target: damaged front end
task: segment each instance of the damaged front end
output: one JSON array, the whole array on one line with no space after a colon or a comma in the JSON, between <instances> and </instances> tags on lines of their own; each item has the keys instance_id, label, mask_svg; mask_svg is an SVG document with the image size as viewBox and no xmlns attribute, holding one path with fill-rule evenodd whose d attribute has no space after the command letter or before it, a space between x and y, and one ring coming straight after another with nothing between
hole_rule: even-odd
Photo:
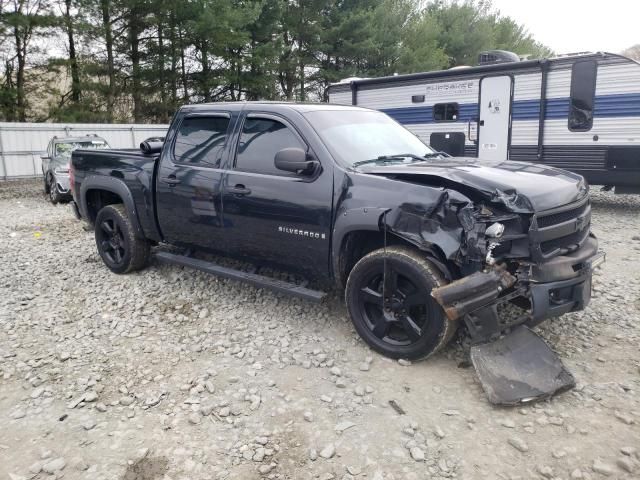
<instances>
[{"instance_id":1,"label":"damaged front end","mask_svg":"<svg viewBox=\"0 0 640 480\"><path fill-rule=\"evenodd\" d=\"M432 296L441 306L450 320L464 322L471 340L471 359L491 403L512 405L526 401L541 399L571 388L574 384L573 378L545 342L528 329L546 319L585 308L591 297L591 278L593 270L604 261L604 254L598 252L597 240L590 232L591 207L586 193L580 200L558 208L537 212L522 196L497 192L492 201L474 204L460 202L456 192L444 190L442 201L429 212L421 211L414 205L401 207L388 213L388 228L396 234L419 245L438 244L450 264L457 270L448 284L432 291Z\"/></svg>"}]
</instances>

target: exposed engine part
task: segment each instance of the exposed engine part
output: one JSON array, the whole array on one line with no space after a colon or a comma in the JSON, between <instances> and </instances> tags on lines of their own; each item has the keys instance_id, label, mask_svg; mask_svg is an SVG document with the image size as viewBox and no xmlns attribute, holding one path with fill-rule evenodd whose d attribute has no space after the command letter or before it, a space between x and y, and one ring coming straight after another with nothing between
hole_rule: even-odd
<instances>
[{"instance_id":1,"label":"exposed engine part","mask_svg":"<svg viewBox=\"0 0 640 480\"><path fill-rule=\"evenodd\" d=\"M492 254L494 249L500 244L496 242L492 242L488 244L487 253L485 259L487 265L491 266L495 264L495 259Z\"/></svg>"}]
</instances>

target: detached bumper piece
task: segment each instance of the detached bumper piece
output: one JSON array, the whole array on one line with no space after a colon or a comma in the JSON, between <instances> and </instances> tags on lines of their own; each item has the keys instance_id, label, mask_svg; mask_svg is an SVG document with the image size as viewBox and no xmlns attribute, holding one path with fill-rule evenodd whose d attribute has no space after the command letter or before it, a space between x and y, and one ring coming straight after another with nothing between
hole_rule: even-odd
<instances>
[{"instance_id":1,"label":"detached bumper piece","mask_svg":"<svg viewBox=\"0 0 640 480\"><path fill-rule=\"evenodd\" d=\"M545 342L525 325L532 326L548 318L583 309L588 305L591 295L591 282L593 270L604 261L604 254L598 253L596 238L588 237L579 249L536 265L522 278L517 278L506 270L498 268L473 274L432 291L432 296L442 307L450 320L464 319L471 339L471 360L484 390L490 402L497 405L515 405L544 399L573 388L576 382L560 359ZM502 319L498 313L498 307L514 300L521 296L529 301L530 307L525 314L513 319ZM501 336L506 330L511 332Z\"/></svg>"},{"instance_id":2,"label":"detached bumper piece","mask_svg":"<svg viewBox=\"0 0 640 480\"><path fill-rule=\"evenodd\" d=\"M516 282L516 278L505 270L496 269L486 272L477 272L461 279L448 284L432 291L432 297L444 308L446 316L451 320L455 320L497 300L503 290L508 289Z\"/></svg>"},{"instance_id":3,"label":"detached bumper piece","mask_svg":"<svg viewBox=\"0 0 640 480\"><path fill-rule=\"evenodd\" d=\"M494 342L471 346L471 360L484 390L490 402L496 405L513 406L541 400L575 387L575 380L554 351L547 345L545 341L526 327L522 326L502 338Z\"/></svg>"}]
</instances>

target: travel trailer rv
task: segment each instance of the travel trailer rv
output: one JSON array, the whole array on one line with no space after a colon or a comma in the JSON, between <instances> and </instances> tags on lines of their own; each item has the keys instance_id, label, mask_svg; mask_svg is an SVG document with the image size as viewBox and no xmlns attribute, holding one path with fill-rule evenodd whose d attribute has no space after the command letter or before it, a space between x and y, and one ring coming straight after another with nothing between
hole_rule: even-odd
<instances>
[{"instance_id":1,"label":"travel trailer rv","mask_svg":"<svg viewBox=\"0 0 640 480\"><path fill-rule=\"evenodd\" d=\"M329 102L361 106L383 111L412 131L433 148L457 156L471 156L494 161L513 160L533 162L554 166L580 173L592 184L615 187L617 193L640 193L640 64L624 56L608 53L590 53L574 54L547 59L519 61L518 57L510 52L494 51L480 54L480 66L369 79L354 79L329 86Z\"/></svg>"}]
</instances>

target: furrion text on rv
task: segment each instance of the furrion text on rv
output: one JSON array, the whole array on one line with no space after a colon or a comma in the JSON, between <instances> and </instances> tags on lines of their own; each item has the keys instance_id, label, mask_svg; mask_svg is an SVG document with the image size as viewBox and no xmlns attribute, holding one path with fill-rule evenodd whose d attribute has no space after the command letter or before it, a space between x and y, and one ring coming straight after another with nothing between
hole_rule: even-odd
<instances>
[{"instance_id":1,"label":"furrion text on rv","mask_svg":"<svg viewBox=\"0 0 640 480\"><path fill-rule=\"evenodd\" d=\"M435 149L457 156L475 156L490 160L514 160L541 163L573 171L582 175L592 184L615 187L617 193L640 193L640 64L620 55L608 53L575 54L548 59L520 61L516 55L509 52L494 51L480 55L480 65L476 67L458 67L448 70L369 79L355 79L332 85L329 90L330 103L355 105L381 110L408 128Z\"/></svg>"}]
</instances>

